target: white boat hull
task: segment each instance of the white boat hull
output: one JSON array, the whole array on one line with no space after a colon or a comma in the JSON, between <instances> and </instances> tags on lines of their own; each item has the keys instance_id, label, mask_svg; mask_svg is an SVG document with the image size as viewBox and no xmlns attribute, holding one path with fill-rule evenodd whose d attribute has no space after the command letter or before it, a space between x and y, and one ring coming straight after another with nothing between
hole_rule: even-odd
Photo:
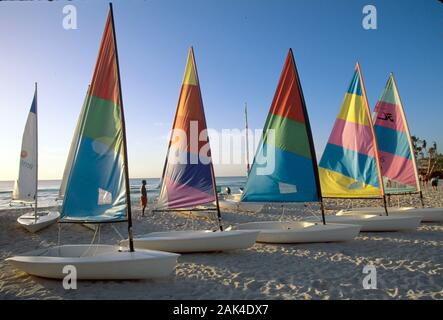
<instances>
[{"instance_id":1,"label":"white boat hull","mask_svg":"<svg viewBox=\"0 0 443 320\"><path fill-rule=\"evenodd\" d=\"M270 243L306 243L329 242L339 242L352 240L359 234L361 226L357 225L343 224L327 224L299 221L288 222L270 221L265 221L261 222L251 222L237 225L236 227L241 230L258 230L260 232L257 238L257 242Z\"/></svg>"},{"instance_id":2,"label":"white boat hull","mask_svg":"<svg viewBox=\"0 0 443 320\"><path fill-rule=\"evenodd\" d=\"M231 199L225 199L223 200L219 200L219 205L221 209L229 211L241 211L254 212L258 212L262 210L265 204L261 203L247 202L243 202Z\"/></svg>"},{"instance_id":3,"label":"white boat hull","mask_svg":"<svg viewBox=\"0 0 443 320\"><path fill-rule=\"evenodd\" d=\"M164 277L169 276L175 269L177 259L179 255L175 254L148 250L137 250L134 252L129 252L126 248L110 245L66 245L37 250L6 259L10 263L16 268L32 275L46 278L61 279L68 275L62 271L68 265L72 265L76 267L77 275L77 280L111 280L142 279ZM121 249L125 251L118 251Z\"/></svg>"},{"instance_id":4,"label":"white boat hull","mask_svg":"<svg viewBox=\"0 0 443 320\"><path fill-rule=\"evenodd\" d=\"M21 216L16 221L27 230L32 233L34 233L55 223L56 223L60 216L59 212L50 211L45 214L39 211L36 219L33 212L27 213Z\"/></svg>"},{"instance_id":5,"label":"white boat hull","mask_svg":"<svg viewBox=\"0 0 443 320\"><path fill-rule=\"evenodd\" d=\"M403 207L398 208L388 208L388 215L396 215L407 216L411 215L416 216L422 216L422 222L443 222L443 208L425 208ZM362 214L385 214L384 208L374 208L357 208L341 210L335 215L339 216L351 215Z\"/></svg>"},{"instance_id":6,"label":"white boat hull","mask_svg":"<svg viewBox=\"0 0 443 320\"><path fill-rule=\"evenodd\" d=\"M154 232L134 238L134 247L142 249L148 249L179 253L208 252L224 251L242 249L246 249L254 245L259 231L247 231L233 230L220 232L218 231L205 230L203 231L182 231L160 232ZM127 246L129 240L124 240L119 244Z\"/></svg>"},{"instance_id":7,"label":"white boat hull","mask_svg":"<svg viewBox=\"0 0 443 320\"><path fill-rule=\"evenodd\" d=\"M350 215L338 216L325 216L327 223L352 224L361 226L361 232L374 232L397 231L409 230L416 229L420 224L422 217L420 216L400 216L398 215L382 216L374 214L357 214L353 215L349 214ZM307 221L318 221L318 218L308 218Z\"/></svg>"}]
</instances>

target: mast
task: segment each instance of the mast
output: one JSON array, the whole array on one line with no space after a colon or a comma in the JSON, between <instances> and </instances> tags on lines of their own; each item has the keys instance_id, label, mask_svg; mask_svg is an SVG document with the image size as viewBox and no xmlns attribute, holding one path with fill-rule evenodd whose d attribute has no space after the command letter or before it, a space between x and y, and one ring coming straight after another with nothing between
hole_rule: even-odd
<instances>
[{"instance_id":1,"label":"mast","mask_svg":"<svg viewBox=\"0 0 443 320\"><path fill-rule=\"evenodd\" d=\"M324 225L326 224L323 199L322 196L321 187L318 170L318 166L315 149L312 134L310 123L306 107L306 104L302 88L301 87L300 80L293 53L292 49L291 47L290 51L297 79L297 84L299 92L301 97L303 114L305 119L305 123L309 144L312 159L312 163L314 170L314 174L317 186L317 193L320 204L321 211L322 217L322 221Z\"/></svg>"},{"instance_id":2,"label":"mast","mask_svg":"<svg viewBox=\"0 0 443 320\"><path fill-rule=\"evenodd\" d=\"M246 148L246 153L247 171L247 177L249 174L250 169L249 152L249 140L248 129L249 131L248 124L248 119L247 108L247 104L245 101L245 110L244 108L245 114L245 130Z\"/></svg>"},{"instance_id":3,"label":"mast","mask_svg":"<svg viewBox=\"0 0 443 320\"><path fill-rule=\"evenodd\" d=\"M133 236L132 227L132 215L130 193L129 173L128 168L128 155L127 148L126 129L124 113L122 93L120 72L118 54L117 46L115 29L113 11L112 3L109 3L111 18L113 38L115 49L117 71L119 90L120 106L122 126L123 146L123 154L124 152L123 162L125 175L126 195L127 208L128 228L129 248L131 252L134 252Z\"/></svg>"},{"instance_id":4,"label":"mast","mask_svg":"<svg viewBox=\"0 0 443 320\"><path fill-rule=\"evenodd\" d=\"M366 105L365 108L368 118L368 120L370 124L370 128L373 138L374 147L374 151L377 169L378 173L380 188L382 193L383 199L383 203L386 215L388 216L388 212L387 208L386 197L384 190L384 186L382 177L380 163L379 164L378 146L377 141L372 121L372 117L370 113L368 100L367 97L364 83L359 63L357 61L356 66L356 68L358 71L359 76L363 95L364 96L364 100Z\"/></svg>"},{"instance_id":5,"label":"mast","mask_svg":"<svg viewBox=\"0 0 443 320\"><path fill-rule=\"evenodd\" d=\"M409 127L406 116L404 110L402 101L399 93L398 90L395 78L393 72L391 72L389 77L392 77L393 84L395 89L396 94L397 93L400 104L400 110L403 120L404 124L405 124L408 142L410 149L413 166L416 180L417 190L420 196L420 199L422 207L424 207L423 195L419 181L418 175L418 171L415 157L414 150L412 143L411 138Z\"/></svg>"},{"instance_id":6,"label":"mast","mask_svg":"<svg viewBox=\"0 0 443 320\"><path fill-rule=\"evenodd\" d=\"M38 113L37 94L37 82L35 82L35 104L36 124L36 131L35 140L36 146L35 144L36 150L36 164L35 162L36 170L35 191L34 218L35 222L37 222L37 208L38 188Z\"/></svg>"}]
</instances>

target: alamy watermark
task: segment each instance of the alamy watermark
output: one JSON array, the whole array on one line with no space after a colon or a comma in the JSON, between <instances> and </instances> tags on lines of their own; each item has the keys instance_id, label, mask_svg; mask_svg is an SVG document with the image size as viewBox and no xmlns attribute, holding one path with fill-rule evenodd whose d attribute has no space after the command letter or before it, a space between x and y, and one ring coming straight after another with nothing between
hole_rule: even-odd
<instances>
[{"instance_id":1,"label":"alamy watermark","mask_svg":"<svg viewBox=\"0 0 443 320\"><path fill-rule=\"evenodd\" d=\"M65 5L62 11L64 16L63 17L62 24L64 29L67 30L75 30L78 28L77 23L77 10L75 6L73 5Z\"/></svg>"},{"instance_id":2,"label":"alamy watermark","mask_svg":"<svg viewBox=\"0 0 443 320\"><path fill-rule=\"evenodd\" d=\"M62 270L63 274L67 274L66 275L63 279L62 285L65 290L76 290L77 288L77 270L75 266L73 265L65 265Z\"/></svg>"},{"instance_id":3,"label":"alamy watermark","mask_svg":"<svg viewBox=\"0 0 443 320\"><path fill-rule=\"evenodd\" d=\"M363 270L363 274L367 274L366 275L363 279L362 286L363 284L363 288L368 290L371 289L377 289L377 272L376 268L373 264L369 264L364 266Z\"/></svg>"},{"instance_id":4,"label":"alamy watermark","mask_svg":"<svg viewBox=\"0 0 443 320\"><path fill-rule=\"evenodd\" d=\"M246 164L246 132L248 133L250 150L254 150L259 147L255 155L254 161L257 175L268 175L273 173L275 169L276 147L275 149L276 134L274 129L266 130L263 136L263 130L255 130L223 129L220 131L212 129L206 129L200 130L198 121L190 121L189 131L178 128L173 129L170 135L170 146L168 156L168 163L173 165L180 164L202 164L206 165L211 162L214 164L227 164L231 165Z\"/></svg>"},{"instance_id":5,"label":"alamy watermark","mask_svg":"<svg viewBox=\"0 0 443 320\"><path fill-rule=\"evenodd\" d=\"M376 30L377 28L377 8L373 5L365 5L362 10L362 12L364 15L362 22L362 25L365 30Z\"/></svg>"}]
</instances>

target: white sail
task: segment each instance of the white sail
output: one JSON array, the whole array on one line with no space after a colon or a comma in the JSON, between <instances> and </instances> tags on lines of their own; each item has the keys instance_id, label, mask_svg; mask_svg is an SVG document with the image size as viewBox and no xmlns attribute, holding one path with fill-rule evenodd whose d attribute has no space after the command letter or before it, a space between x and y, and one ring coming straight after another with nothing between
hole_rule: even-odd
<instances>
[{"instance_id":1,"label":"white sail","mask_svg":"<svg viewBox=\"0 0 443 320\"><path fill-rule=\"evenodd\" d=\"M61 185L59 191L58 199L61 200L63 199L65 194L67 183L73 162L75 153L77 149L79 141L79 134L84 121L84 116L88 98L89 94L89 86L82 109L76 125L76 126L69 150L68 156L64 170Z\"/></svg>"},{"instance_id":2,"label":"white sail","mask_svg":"<svg viewBox=\"0 0 443 320\"><path fill-rule=\"evenodd\" d=\"M36 88L30 111L27 120L22 140L22 145L20 155L19 175L17 180L15 181L12 198L13 201L28 202L35 202L35 199L37 191L37 180L38 178L37 173L38 169L37 165L38 157L37 117L37 90Z\"/></svg>"}]
</instances>

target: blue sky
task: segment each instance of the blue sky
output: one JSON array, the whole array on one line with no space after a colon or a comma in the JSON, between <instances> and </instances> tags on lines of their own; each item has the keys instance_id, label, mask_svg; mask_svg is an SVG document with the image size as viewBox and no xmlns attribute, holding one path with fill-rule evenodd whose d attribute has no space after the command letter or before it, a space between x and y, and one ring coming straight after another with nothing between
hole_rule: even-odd
<instances>
[{"instance_id":1,"label":"blue sky","mask_svg":"<svg viewBox=\"0 0 443 320\"><path fill-rule=\"evenodd\" d=\"M443 131L441 127L443 116L443 5L436 0L418 1L364 1L352 0L324 1L194 0L186 1L135 0L131 1L113 1L127 126L130 172L131 177L160 177L166 151L166 140L174 115L189 46L194 45L208 126L217 130L243 127L243 104L248 101L250 128L261 128L264 123L289 46L293 48L310 117L318 158L322 153L357 61L361 64L371 110L384 87L390 71L394 72L409 122L411 133L438 143L443 149ZM41 179L56 179L61 177L71 138L94 66L108 8L107 1L40 1L26 2L0 2L1 55L0 62L0 180L16 179L21 136L32 98L34 82L39 82L40 175ZM378 13L378 30L364 30L362 26L362 8L367 4L375 5ZM71 3L77 7L78 30L66 30L62 27L63 7ZM215 166L216 175L244 175L244 166Z\"/></svg>"}]
</instances>

